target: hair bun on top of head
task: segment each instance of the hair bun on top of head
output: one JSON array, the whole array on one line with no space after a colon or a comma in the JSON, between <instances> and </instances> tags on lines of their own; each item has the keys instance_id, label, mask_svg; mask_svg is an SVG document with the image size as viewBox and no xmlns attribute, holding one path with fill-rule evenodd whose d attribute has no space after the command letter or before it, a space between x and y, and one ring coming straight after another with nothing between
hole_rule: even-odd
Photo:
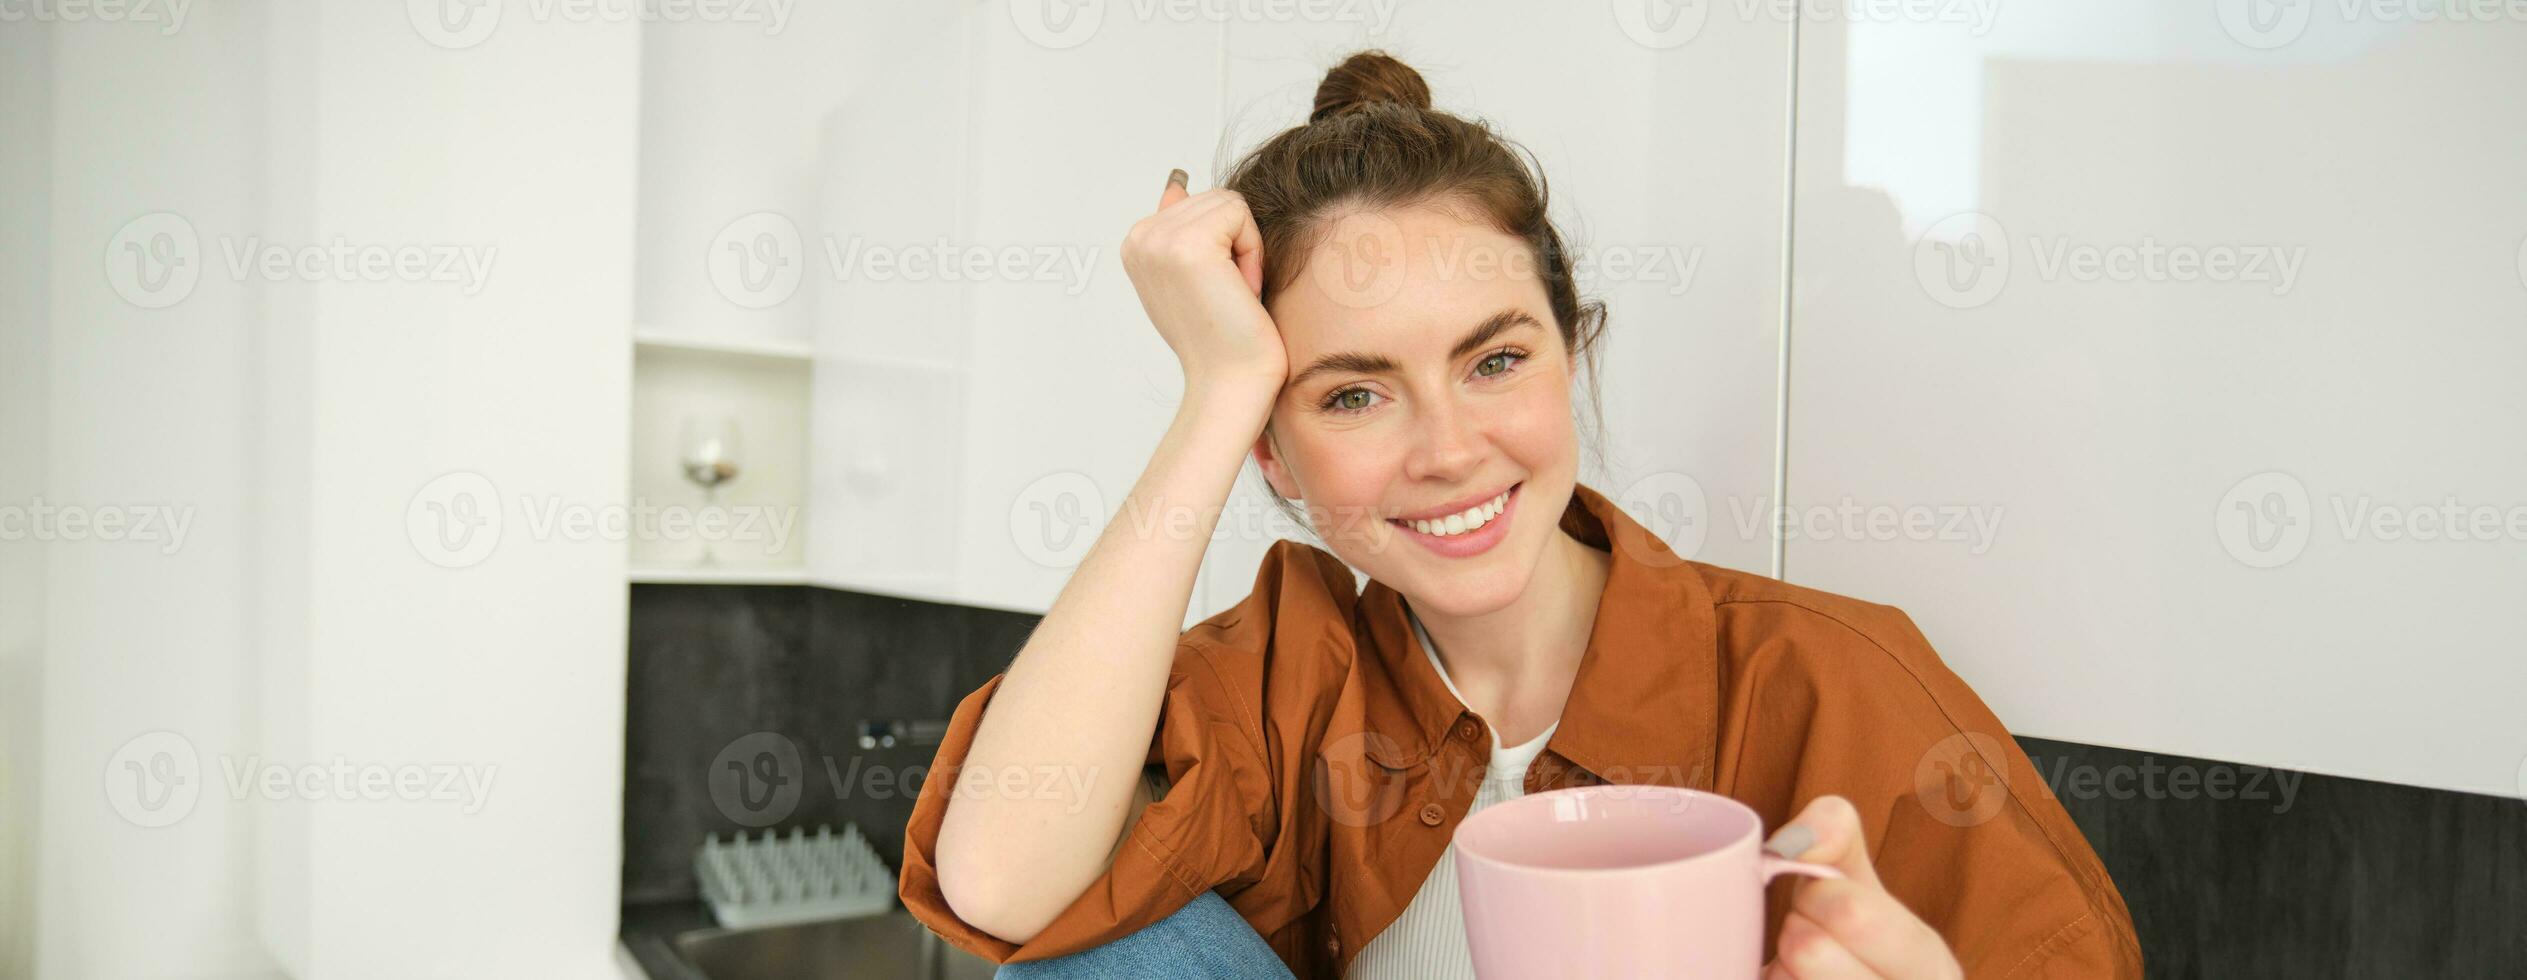
<instances>
[{"instance_id":1,"label":"hair bun on top of head","mask_svg":"<svg viewBox=\"0 0 2527 980\"><path fill-rule=\"evenodd\" d=\"M1417 109L1429 109L1432 104L1430 90L1419 72L1380 50L1371 49L1355 53L1329 71L1317 89L1309 122L1315 123L1345 112L1357 110L1378 102L1391 102Z\"/></svg>"}]
</instances>

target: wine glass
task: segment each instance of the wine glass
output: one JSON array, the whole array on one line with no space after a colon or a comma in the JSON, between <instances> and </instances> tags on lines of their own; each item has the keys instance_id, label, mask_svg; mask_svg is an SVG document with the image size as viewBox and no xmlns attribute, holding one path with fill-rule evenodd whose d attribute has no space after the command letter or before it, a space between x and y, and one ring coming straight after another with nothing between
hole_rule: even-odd
<instances>
[{"instance_id":1,"label":"wine glass","mask_svg":"<svg viewBox=\"0 0 2527 980\"><path fill-rule=\"evenodd\" d=\"M689 416L683 421L680 441L680 462L685 477L703 488L706 508L717 506L716 492L719 486L738 476L742 445L737 424L733 418L722 416ZM705 537L698 565L709 566L718 564L713 543Z\"/></svg>"}]
</instances>

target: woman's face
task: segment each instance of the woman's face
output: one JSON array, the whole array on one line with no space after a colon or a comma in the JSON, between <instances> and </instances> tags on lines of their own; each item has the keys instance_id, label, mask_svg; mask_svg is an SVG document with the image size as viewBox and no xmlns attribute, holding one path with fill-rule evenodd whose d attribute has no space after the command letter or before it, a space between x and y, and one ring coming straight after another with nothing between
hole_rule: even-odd
<instances>
[{"instance_id":1,"label":"woman's face","mask_svg":"<svg viewBox=\"0 0 2527 980\"><path fill-rule=\"evenodd\" d=\"M1291 377L1274 408L1270 430L1254 452L1276 492L1304 503L1314 528L1338 557L1423 607L1463 617L1500 609L1522 594L1571 496L1578 456L1572 409L1573 361L1560 338L1536 260L1523 241L1442 207L1420 207L1342 213L1270 307L1291 364ZM1496 499L1505 490L1510 499L1491 525L1456 535L1420 532L1396 522L1397 518L1468 509Z\"/></svg>"}]
</instances>

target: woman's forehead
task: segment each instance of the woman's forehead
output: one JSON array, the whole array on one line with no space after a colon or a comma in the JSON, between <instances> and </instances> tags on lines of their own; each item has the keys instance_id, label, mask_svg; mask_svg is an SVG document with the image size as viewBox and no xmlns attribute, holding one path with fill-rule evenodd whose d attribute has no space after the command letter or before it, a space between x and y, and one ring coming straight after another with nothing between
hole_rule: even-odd
<instances>
[{"instance_id":1,"label":"woman's forehead","mask_svg":"<svg viewBox=\"0 0 2527 980\"><path fill-rule=\"evenodd\" d=\"M1546 315L1547 299L1533 253L1521 240L1438 207L1413 207L1378 211L1356 210L1333 216L1331 226L1308 253L1304 267L1273 303L1272 315L1292 353L1338 348L1347 350L1388 349L1399 355L1417 354L1436 344L1442 352L1474 325L1506 309L1523 308L1540 318Z\"/></svg>"}]
</instances>

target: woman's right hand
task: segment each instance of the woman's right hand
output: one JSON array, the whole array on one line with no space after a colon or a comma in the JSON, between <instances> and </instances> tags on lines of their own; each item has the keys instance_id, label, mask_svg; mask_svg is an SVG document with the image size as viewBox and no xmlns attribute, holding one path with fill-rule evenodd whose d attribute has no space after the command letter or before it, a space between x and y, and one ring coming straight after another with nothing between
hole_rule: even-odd
<instances>
[{"instance_id":1,"label":"woman's right hand","mask_svg":"<svg viewBox=\"0 0 2527 980\"><path fill-rule=\"evenodd\" d=\"M1176 354L1185 373L1188 392L1229 390L1250 392L1269 401L1277 397L1290 369L1280 333L1260 302L1264 273L1261 235L1241 195L1223 188L1188 195L1182 169L1172 172L1156 212L1136 222L1124 238L1121 260L1154 326Z\"/></svg>"}]
</instances>

